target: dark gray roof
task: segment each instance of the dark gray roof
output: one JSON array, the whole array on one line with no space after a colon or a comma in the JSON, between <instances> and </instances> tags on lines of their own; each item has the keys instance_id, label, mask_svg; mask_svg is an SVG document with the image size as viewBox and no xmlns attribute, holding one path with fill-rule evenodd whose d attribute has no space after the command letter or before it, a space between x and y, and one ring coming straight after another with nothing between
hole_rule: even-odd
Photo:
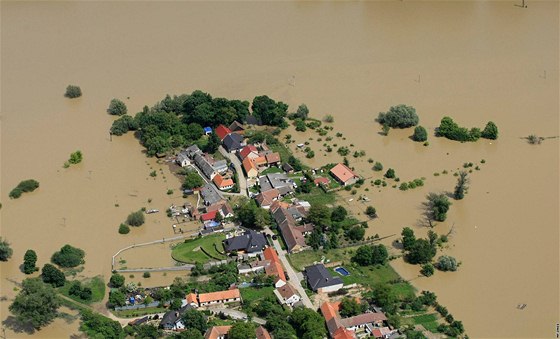
<instances>
[{"instance_id":1,"label":"dark gray roof","mask_svg":"<svg viewBox=\"0 0 560 339\"><path fill-rule=\"evenodd\" d=\"M234 133L229 133L223 140L223 144L226 149L230 152L242 148L243 137L241 135Z\"/></svg>"},{"instance_id":2,"label":"dark gray roof","mask_svg":"<svg viewBox=\"0 0 560 339\"><path fill-rule=\"evenodd\" d=\"M160 327L166 328L170 328L174 326L181 317L181 316L184 312L193 307L190 305L186 305L177 310L175 310L169 311L164 314L160 323Z\"/></svg>"},{"instance_id":3,"label":"dark gray roof","mask_svg":"<svg viewBox=\"0 0 560 339\"><path fill-rule=\"evenodd\" d=\"M217 190L213 184L207 183L208 184L204 185L201 191L202 196L207 205L211 205L216 203L223 199L222 198Z\"/></svg>"},{"instance_id":4,"label":"dark gray roof","mask_svg":"<svg viewBox=\"0 0 560 339\"><path fill-rule=\"evenodd\" d=\"M237 121L234 121L229 127L229 128L232 132L239 131L243 131L244 129L243 125Z\"/></svg>"},{"instance_id":5,"label":"dark gray roof","mask_svg":"<svg viewBox=\"0 0 560 339\"><path fill-rule=\"evenodd\" d=\"M197 153L194 157L194 161L198 167L204 174L204 175L210 179L212 179L212 175L215 171L211 164L199 153Z\"/></svg>"},{"instance_id":6,"label":"dark gray roof","mask_svg":"<svg viewBox=\"0 0 560 339\"><path fill-rule=\"evenodd\" d=\"M293 182L289 179L287 175L283 173L270 173L265 176L259 177L259 184L261 188L261 192L269 190L273 188L279 190L281 196L283 196L294 192L293 186Z\"/></svg>"},{"instance_id":7,"label":"dark gray roof","mask_svg":"<svg viewBox=\"0 0 560 339\"><path fill-rule=\"evenodd\" d=\"M257 232L253 230L248 230L242 235L231 238L224 240L224 246L227 252L236 251L242 250L248 253L252 253L262 251L264 247L268 245L265 235L262 233Z\"/></svg>"},{"instance_id":8,"label":"dark gray roof","mask_svg":"<svg viewBox=\"0 0 560 339\"><path fill-rule=\"evenodd\" d=\"M195 154L200 153L202 152L196 144L195 144L193 145L192 145L187 148L186 148L184 152L191 158L193 158Z\"/></svg>"},{"instance_id":9,"label":"dark gray roof","mask_svg":"<svg viewBox=\"0 0 560 339\"><path fill-rule=\"evenodd\" d=\"M213 169L217 171L218 172L223 172L227 171L228 166L227 165L227 161L225 160L217 160L219 161L215 161L213 165L212 164Z\"/></svg>"},{"instance_id":10,"label":"dark gray roof","mask_svg":"<svg viewBox=\"0 0 560 339\"><path fill-rule=\"evenodd\" d=\"M292 166L288 163L284 163L283 165L282 163L282 168L285 172L289 172L294 170Z\"/></svg>"},{"instance_id":11,"label":"dark gray roof","mask_svg":"<svg viewBox=\"0 0 560 339\"><path fill-rule=\"evenodd\" d=\"M246 117L246 121L248 125L256 125L261 126L262 124L262 123L261 119L258 118L253 115L249 115Z\"/></svg>"},{"instance_id":12,"label":"dark gray roof","mask_svg":"<svg viewBox=\"0 0 560 339\"><path fill-rule=\"evenodd\" d=\"M305 272L309 286L315 292L320 288L331 286L344 283L340 277L332 277L329 271L325 268L323 264L316 264L318 265L309 266L305 268Z\"/></svg>"}]
</instances>

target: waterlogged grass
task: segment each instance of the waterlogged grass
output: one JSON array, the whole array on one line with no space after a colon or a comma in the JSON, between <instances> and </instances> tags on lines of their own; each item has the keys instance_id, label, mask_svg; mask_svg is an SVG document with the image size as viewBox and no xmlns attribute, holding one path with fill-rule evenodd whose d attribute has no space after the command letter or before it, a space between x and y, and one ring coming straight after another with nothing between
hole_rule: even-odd
<instances>
[{"instance_id":1,"label":"waterlogged grass","mask_svg":"<svg viewBox=\"0 0 560 339\"><path fill-rule=\"evenodd\" d=\"M200 249L202 247L206 251L216 258L225 257L215 250L214 243L219 250L223 250L222 242L225 238L225 235L221 234L215 234L199 238L186 240L185 242L177 245L173 248L171 255L174 260L185 263L193 264L197 262L205 263L211 260L213 260Z\"/></svg>"},{"instance_id":2,"label":"waterlogged grass","mask_svg":"<svg viewBox=\"0 0 560 339\"><path fill-rule=\"evenodd\" d=\"M66 281L65 285L59 288L58 291L65 296L77 302L85 304L90 304L102 301L104 297L106 288L104 280L101 276L97 276L92 278L81 281L83 287L89 287L92 291L92 296L91 300L84 300L74 295L69 295L69 290L72 284L72 281Z\"/></svg>"}]
</instances>

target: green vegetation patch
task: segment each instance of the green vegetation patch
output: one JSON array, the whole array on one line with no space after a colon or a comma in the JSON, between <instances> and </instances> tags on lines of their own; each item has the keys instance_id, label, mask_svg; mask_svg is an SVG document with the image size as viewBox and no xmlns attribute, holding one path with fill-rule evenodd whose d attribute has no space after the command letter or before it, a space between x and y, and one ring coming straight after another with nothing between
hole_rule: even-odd
<instances>
[{"instance_id":1,"label":"green vegetation patch","mask_svg":"<svg viewBox=\"0 0 560 339\"><path fill-rule=\"evenodd\" d=\"M438 325L437 320L437 316L436 312L431 314L425 314L417 316L410 318L412 319L414 324L417 325L421 325L429 331L433 333L437 333L438 331L437 329Z\"/></svg>"},{"instance_id":2,"label":"green vegetation patch","mask_svg":"<svg viewBox=\"0 0 560 339\"><path fill-rule=\"evenodd\" d=\"M252 287L244 288L240 289L241 296L244 304L251 304L257 301L262 300L270 296L274 296L274 287L269 286L267 287L258 288Z\"/></svg>"},{"instance_id":3,"label":"green vegetation patch","mask_svg":"<svg viewBox=\"0 0 560 339\"><path fill-rule=\"evenodd\" d=\"M220 251L223 247L221 242L226 239L224 234L215 234L194 239L189 239L182 243L175 246L172 251L171 255L173 259L180 262L193 264L197 262L203 263L203 264L208 262L212 259L202 251L202 248L211 255L218 258L226 258L215 250L214 244Z\"/></svg>"},{"instance_id":4,"label":"green vegetation patch","mask_svg":"<svg viewBox=\"0 0 560 339\"><path fill-rule=\"evenodd\" d=\"M146 308L134 310L132 310L112 311L113 314L118 317L128 318L131 317L140 317L146 315L152 314L163 313L167 311L167 309L162 307L149 307L151 308Z\"/></svg>"},{"instance_id":5,"label":"green vegetation patch","mask_svg":"<svg viewBox=\"0 0 560 339\"><path fill-rule=\"evenodd\" d=\"M323 205L334 204L336 200L336 195L332 192L325 193L322 189L314 186L310 193L304 193L296 194L296 198L307 201L312 205Z\"/></svg>"},{"instance_id":6,"label":"green vegetation patch","mask_svg":"<svg viewBox=\"0 0 560 339\"><path fill-rule=\"evenodd\" d=\"M77 302L85 304L90 304L102 301L104 297L106 288L104 280L101 276L97 276L92 278L81 281L82 288L88 288L92 290L91 299L87 300L82 299L77 296L70 293L70 289L72 285L73 281L66 281L65 285L59 288L58 291L65 296Z\"/></svg>"}]
</instances>

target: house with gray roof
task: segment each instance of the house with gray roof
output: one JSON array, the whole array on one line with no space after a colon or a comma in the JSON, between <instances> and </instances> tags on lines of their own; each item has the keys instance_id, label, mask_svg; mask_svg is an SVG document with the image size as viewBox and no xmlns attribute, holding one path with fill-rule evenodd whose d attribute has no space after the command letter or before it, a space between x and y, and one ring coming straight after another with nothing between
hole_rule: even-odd
<instances>
[{"instance_id":1,"label":"house with gray roof","mask_svg":"<svg viewBox=\"0 0 560 339\"><path fill-rule=\"evenodd\" d=\"M196 153L194 157L194 161L198 168L203 172L205 176L211 180L217 175L217 172L213 167L203 155L202 153Z\"/></svg>"},{"instance_id":2,"label":"house with gray roof","mask_svg":"<svg viewBox=\"0 0 560 339\"><path fill-rule=\"evenodd\" d=\"M186 167L186 166L190 165L190 159L188 156L186 151L182 151L177 155L176 162L176 163L182 167Z\"/></svg>"},{"instance_id":3,"label":"house with gray roof","mask_svg":"<svg viewBox=\"0 0 560 339\"><path fill-rule=\"evenodd\" d=\"M195 154L202 153L202 152L196 144L194 144L185 149L185 151L184 151L188 157L192 159L192 157L193 159Z\"/></svg>"},{"instance_id":4,"label":"house with gray roof","mask_svg":"<svg viewBox=\"0 0 560 339\"><path fill-rule=\"evenodd\" d=\"M214 161L214 163L212 165L213 169L217 172L221 174L225 173L228 169L228 165L226 160L217 160L219 161Z\"/></svg>"},{"instance_id":5,"label":"house with gray roof","mask_svg":"<svg viewBox=\"0 0 560 339\"><path fill-rule=\"evenodd\" d=\"M202 188L200 192L202 196L206 206L212 205L222 200L222 197L219 192L213 184L207 183Z\"/></svg>"},{"instance_id":6,"label":"house with gray roof","mask_svg":"<svg viewBox=\"0 0 560 339\"><path fill-rule=\"evenodd\" d=\"M309 287L315 292L319 292L323 293L332 292L336 291L343 287L343 280L339 277L333 277L323 264L316 264L305 268L305 274Z\"/></svg>"},{"instance_id":7,"label":"house with gray roof","mask_svg":"<svg viewBox=\"0 0 560 339\"><path fill-rule=\"evenodd\" d=\"M264 234L253 230L247 230L244 234L227 239L223 241L224 247L227 253L233 252L237 252L246 253L250 256L255 256L261 253L264 248L268 245L266 238Z\"/></svg>"},{"instance_id":8,"label":"house with gray roof","mask_svg":"<svg viewBox=\"0 0 560 339\"><path fill-rule=\"evenodd\" d=\"M259 184L262 192L267 191L271 189L277 189L281 196L285 196L294 192L293 184L294 185L293 181L287 175L283 173L270 173L265 176L259 177Z\"/></svg>"},{"instance_id":9,"label":"house with gray roof","mask_svg":"<svg viewBox=\"0 0 560 339\"><path fill-rule=\"evenodd\" d=\"M224 138L222 142L224 147L228 152L233 153L237 151L242 148L245 144L243 141L243 136L240 135L236 133L230 133Z\"/></svg>"}]
</instances>

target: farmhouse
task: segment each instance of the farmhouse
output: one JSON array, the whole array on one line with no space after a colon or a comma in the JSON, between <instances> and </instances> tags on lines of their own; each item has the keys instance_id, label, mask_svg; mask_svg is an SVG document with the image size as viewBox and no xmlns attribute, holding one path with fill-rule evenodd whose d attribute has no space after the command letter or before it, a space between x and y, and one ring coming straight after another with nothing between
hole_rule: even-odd
<instances>
[{"instance_id":1,"label":"farmhouse","mask_svg":"<svg viewBox=\"0 0 560 339\"><path fill-rule=\"evenodd\" d=\"M198 300L200 307L210 305L227 303L236 302L241 302L241 297L239 289L233 289L229 290L207 293L203 293L198 295Z\"/></svg>"},{"instance_id":2,"label":"farmhouse","mask_svg":"<svg viewBox=\"0 0 560 339\"><path fill-rule=\"evenodd\" d=\"M219 174L218 173L215 177L214 175L213 181L216 186L219 190L227 190L233 188L234 184L233 180L230 178L226 179Z\"/></svg>"},{"instance_id":3,"label":"farmhouse","mask_svg":"<svg viewBox=\"0 0 560 339\"><path fill-rule=\"evenodd\" d=\"M341 163L339 163L330 170L330 174L338 181L344 186L353 184L357 181L359 180L359 176L355 173L349 168L345 165Z\"/></svg>"}]
</instances>

